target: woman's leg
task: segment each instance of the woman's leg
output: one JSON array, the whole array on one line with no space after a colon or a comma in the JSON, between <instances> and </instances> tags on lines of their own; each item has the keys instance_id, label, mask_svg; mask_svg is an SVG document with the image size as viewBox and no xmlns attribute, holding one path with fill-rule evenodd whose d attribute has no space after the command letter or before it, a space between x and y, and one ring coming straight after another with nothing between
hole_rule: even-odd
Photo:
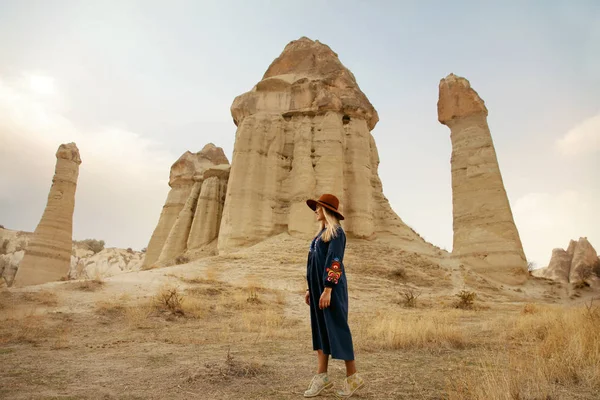
<instances>
[{"instance_id":1,"label":"woman's leg","mask_svg":"<svg viewBox=\"0 0 600 400\"><path fill-rule=\"evenodd\" d=\"M351 360L349 361L345 361L346 369L346 374L348 378L350 376L357 372L356 367L355 360Z\"/></svg>"},{"instance_id":2,"label":"woman's leg","mask_svg":"<svg viewBox=\"0 0 600 400\"><path fill-rule=\"evenodd\" d=\"M322 350L317 350L318 358L318 369L317 373L319 374L327 372L328 368L328 364L329 356L330 355L324 354Z\"/></svg>"}]
</instances>

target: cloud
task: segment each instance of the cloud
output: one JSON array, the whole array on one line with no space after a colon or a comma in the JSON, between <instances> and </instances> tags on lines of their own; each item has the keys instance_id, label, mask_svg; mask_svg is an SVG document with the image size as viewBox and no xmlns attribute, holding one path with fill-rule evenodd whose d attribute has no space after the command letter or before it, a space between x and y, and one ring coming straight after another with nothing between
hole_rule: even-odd
<instances>
[{"instance_id":1,"label":"cloud","mask_svg":"<svg viewBox=\"0 0 600 400\"><path fill-rule=\"evenodd\" d=\"M57 92L56 101L50 96L42 97L18 81L12 82L0 80L0 171L0 219L7 228L34 230L45 206L54 170L56 150L61 143L75 142L79 148L82 160L79 174L74 217L74 238L79 239L90 237L105 239L109 246L142 248L146 245L156 224L168 190L169 169L176 157L163 150L160 143L120 126L108 126L87 128L78 126L64 115L65 102Z\"/></svg>"},{"instance_id":2,"label":"cloud","mask_svg":"<svg viewBox=\"0 0 600 400\"><path fill-rule=\"evenodd\" d=\"M514 217L527 258L535 262L538 267L544 267L548 265L553 248L566 248L571 239L577 239L582 236L586 236L593 246L600 246L600 222L594 217L597 213L594 208L593 196L572 190L567 190L556 193L528 193L517 200L512 207Z\"/></svg>"},{"instance_id":3,"label":"cloud","mask_svg":"<svg viewBox=\"0 0 600 400\"><path fill-rule=\"evenodd\" d=\"M580 155L588 153L593 153L600 150L600 113L581 122L566 133L561 139L557 140L556 145L559 151L565 155L570 156Z\"/></svg>"}]
</instances>

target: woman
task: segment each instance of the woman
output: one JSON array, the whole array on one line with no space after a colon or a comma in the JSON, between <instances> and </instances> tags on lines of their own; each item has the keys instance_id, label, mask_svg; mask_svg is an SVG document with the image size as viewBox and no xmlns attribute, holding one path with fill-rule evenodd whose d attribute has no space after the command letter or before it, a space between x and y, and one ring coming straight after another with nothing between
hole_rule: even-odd
<instances>
[{"instance_id":1,"label":"woman","mask_svg":"<svg viewBox=\"0 0 600 400\"><path fill-rule=\"evenodd\" d=\"M343 262L346 239L344 231L338 222L344 219L343 215L338 211L339 201L334 195L324 194L317 200L307 200L307 204L316 214L316 218L320 225L320 230L311 243L307 263L307 276L308 288L305 295L305 302L309 305L310 309L313 349L317 351L318 361L318 369L309 386L308 390L304 393L304 397L314 397L333 385L327 374L329 355L334 359L345 360L347 376L343 383L342 389L337 391L337 397L348 398L365 383L356 370L351 332L348 323L348 297L347 282Z\"/></svg>"}]
</instances>

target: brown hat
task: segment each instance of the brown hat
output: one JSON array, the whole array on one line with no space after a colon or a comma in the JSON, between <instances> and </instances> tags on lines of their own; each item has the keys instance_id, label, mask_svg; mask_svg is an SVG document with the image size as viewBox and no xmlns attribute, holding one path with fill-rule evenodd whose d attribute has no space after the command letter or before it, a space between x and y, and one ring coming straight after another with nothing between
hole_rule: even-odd
<instances>
[{"instance_id":1,"label":"brown hat","mask_svg":"<svg viewBox=\"0 0 600 400\"><path fill-rule=\"evenodd\" d=\"M318 200L314 200L310 199L306 201L307 205L315 212L317 204L334 212L338 216L339 220L344 220L344 216L338 211L339 201L337 197L331 194L322 194Z\"/></svg>"}]
</instances>

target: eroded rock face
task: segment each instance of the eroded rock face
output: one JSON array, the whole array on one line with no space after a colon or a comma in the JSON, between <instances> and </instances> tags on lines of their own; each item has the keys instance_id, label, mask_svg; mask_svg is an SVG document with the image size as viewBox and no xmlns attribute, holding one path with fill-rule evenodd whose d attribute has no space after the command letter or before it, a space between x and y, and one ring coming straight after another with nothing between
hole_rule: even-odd
<instances>
[{"instance_id":1,"label":"eroded rock face","mask_svg":"<svg viewBox=\"0 0 600 400\"><path fill-rule=\"evenodd\" d=\"M547 271L544 276L557 281L567 283L569 282L569 277L571 266L572 259L572 255L563 249L557 248L553 250L551 259L549 263Z\"/></svg>"},{"instance_id":2,"label":"eroded rock face","mask_svg":"<svg viewBox=\"0 0 600 400\"><path fill-rule=\"evenodd\" d=\"M106 248L97 253L84 249L78 248L73 251L71 258L71 265L69 275L69 279L93 279L104 278L126 272L135 271L140 270L143 263L144 254L138 251L129 250L114 248Z\"/></svg>"},{"instance_id":3,"label":"eroded rock face","mask_svg":"<svg viewBox=\"0 0 600 400\"><path fill-rule=\"evenodd\" d=\"M18 287L56 281L66 277L69 271L72 246L72 221L75 203L75 195L79 170L81 160L77 146L73 143L61 144L56 154L57 160L55 172L46 207L38 225L19 265L13 285Z\"/></svg>"},{"instance_id":4,"label":"eroded rock face","mask_svg":"<svg viewBox=\"0 0 600 400\"><path fill-rule=\"evenodd\" d=\"M484 102L472 88L466 79L451 74L439 82L438 120L451 129L452 154L451 163L453 201L453 254L485 269L486 264L497 278L509 282L524 280L527 275L527 263L504 186L487 120L488 112Z\"/></svg>"},{"instance_id":5,"label":"eroded rock face","mask_svg":"<svg viewBox=\"0 0 600 400\"><path fill-rule=\"evenodd\" d=\"M187 250L194 250L199 249L215 240L218 236L222 213L226 194L229 171L229 165L220 165L206 171L197 203L187 243Z\"/></svg>"},{"instance_id":6,"label":"eroded rock face","mask_svg":"<svg viewBox=\"0 0 600 400\"><path fill-rule=\"evenodd\" d=\"M197 201L203 190L208 193L215 184L213 177L217 180L218 186L226 189L229 172L229 163L222 149L210 143L197 153L186 152L175 162L171 168L169 184L171 188L156 228L150 240L144 262L144 267L148 267L154 264L161 265L172 263L175 258L188 250L188 242L195 248L201 247L205 241L212 241L216 239L218 232L218 223L220 215L214 216L214 221L204 224L194 223L196 214L200 215L204 212L196 206L204 207L206 203ZM212 200L219 201L224 197L224 193L220 193Z\"/></svg>"},{"instance_id":7,"label":"eroded rock face","mask_svg":"<svg viewBox=\"0 0 600 400\"><path fill-rule=\"evenodd\" d=\"M569 277L569 282L576 282L584 280L592 276L595 267L598 260L598 256L596 251L585 237L581 237L576 243L573 253Z\"/></svg>"},{"instance_id":8,"label":"eroded rock face","mask_svg":"<svg viewBox=\"0 0 600 400\"><path fill-rule=\"evenodd\" d=\"M304 201L329 192L338 197L345 217L344 228L350 236L364 238L389 235L420 244L425 243L418 235L405 225L393 211L383 193L378 171L379 159L374 139L370 132L378 121L377 113L358 85L352 73L342 65L337 56L329 47L317 41L302 38L288 44L281 55L274 60L261 80L252 90L237 97L230 108L237 129L231 170L218 241L219 252L225 252L259 242L270 236L285 232L301 236L312 236L316 230L314 216ZM434 247L426 244L427 250Z\"/></svg>"},{"instance_id":9,"label":"eroded rock face","mask_svg":"<svg viewBox=\"0 0 600 400\"><path fill-rule=\"evenodd\" d=\"M583 281L600 278L600 260L596 251L589 242L586 237L580 237L577 241L571 240L566 250L558 248L553 249L551 260L547 267L535 271L534 275L565 283L577 283Z\"/></svg>"}]
</instances>

